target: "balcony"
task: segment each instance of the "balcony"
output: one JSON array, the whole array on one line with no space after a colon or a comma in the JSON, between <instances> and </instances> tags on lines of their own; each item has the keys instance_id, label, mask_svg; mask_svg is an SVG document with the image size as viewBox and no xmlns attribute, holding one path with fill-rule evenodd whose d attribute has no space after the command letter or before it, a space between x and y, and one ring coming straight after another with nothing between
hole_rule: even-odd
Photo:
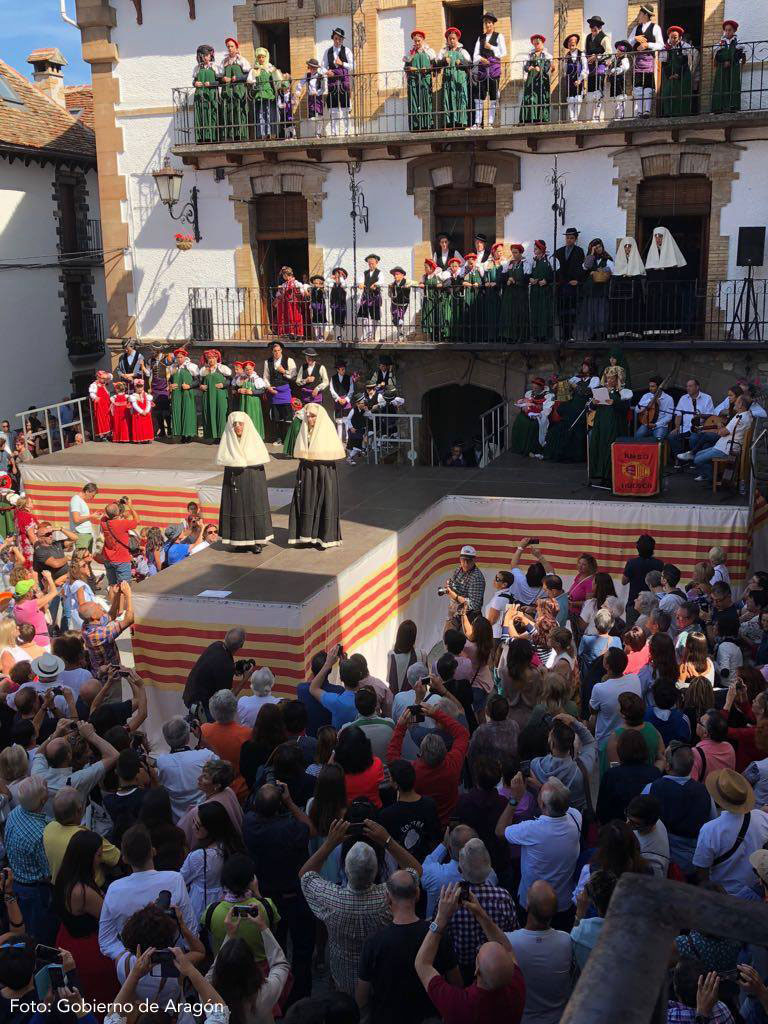
<instances>
[{"instance_id":1,"label":"balcony","mask_svg":"<svg viewBox=\"0 0 768 1024\"><path fill-rule=\"evenodd\" d=\"M601 290L583 289L574 304L553 285L539 289L533 285L515 300L494 286L471 292L459 285L446 285L427 292L415 285L409 289L407 306L393 306L389 294L383 292L378 322L365 317L358 303L353 303L351 285L345 311L332 324L330 292L325 293L325 316L313 314L308 293L290 306L282 302L275 288L266 294L250 288L189 288L188 339L192 344L265 344L277 338L290 343L335 346L346 344L418 348L477 347L490 349L615 344L638 349L747 348L760 347L768 342L768 280L754 281L754 295L748 303L743 280L727 280L701 285L696 281L668 282L615 278Z\"/></svg>"},{"instance_id":2,"label":"balcony","mask_svg":"<svg viewBox=\"0 0 768 1024\"><path fill-rule=\"evenodd\" d=\"M76 316L68 316L65 321L66 342L70 361L75 364L95 362L105 354L105 335L103 314L83 310Z\"/></svg>"},{"instance_id":3,"label":"balcony","mask_svg":"<svg viewBox=\"0 0 768 1024\"><path fill-rule=\"evenodd\" d=\"M232 153L255 149L315 149L319 146L348 145L351 139L385 143L397 139L455 140L466 131L472 132L466 139L520 136L527 141L540 134L573 135L593 132L673 129L681 123L728 126L746 120L768 120L768 40L739 43L743 59L739 64L740 78L734 74L728 84L710 74L717 47L705 48L700 54L695 76L667 80L666 59L659 60L660 78L653 98L643 101L632 97L633 65L638 55L628 53L623 92L605 75L602 98L598 103L583 82L577 95L569 98L563 58L554 58L541 86L526 85L529 60L503 61L500 71L498 108L491 126L488 100L483 103L482 127L476 128L475 94L478 88L475 70L461 72L466 78L466 97L453 109L445 101L444 70L436 67L423 73L429 76L419 113L409 102L409 81L414 77L403 69L350 75L350 102L348 119L329 109L329 97L325 95L321 116L310 116L307 94L289 103L255 100L251 85L242 106L238 109L225 85L210 88L215 95L206 121L195 109L195 95L201 92L193 87L173 89L173 147L182 155L203 151ZM293 82L286 75L284 95L293 96Z\"/></svg>"},{"instance_id":4,"label":"balcony","mask_svg":"<svg viewBox=\"0 0 768 1024\"><path fill-rule=\"evenodd\" d=\"M59 261L69 263L103 263L103 248L100 221L96 219L77 218L63 227L61 240L59 244Z\"/></svg>"}]
</instances>

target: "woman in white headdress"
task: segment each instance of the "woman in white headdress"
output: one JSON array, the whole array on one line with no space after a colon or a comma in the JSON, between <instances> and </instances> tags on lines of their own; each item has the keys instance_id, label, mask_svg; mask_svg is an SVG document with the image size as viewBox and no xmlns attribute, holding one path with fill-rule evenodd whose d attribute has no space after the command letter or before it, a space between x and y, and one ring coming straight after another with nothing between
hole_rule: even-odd
<instances>
[{"instance_id":1,"label":"woman in white headdress","mask_svg":"<svg viewBox=\"0 0 768 1024\"><path fill-rule=\"evenodd\" d=\"M219 533L221 542L234 550L241 551L253 550L256 554L260 553L263 545L273 539L273 532L266 477L264 467L270 460L268 452L249 415L241 410L229 414L218 448L216 463L224 468L219 519Z\"/></svg>"},{"instance_id":2,"label":"woman in white headdress","mask_svg":"<svg viewBox=\"0 0 768 1024\"><path fill-rule=\"evenodd\" d=\"M341 545L339 506L339 494L336 463L347 456L334 425L325 409L317 403L308 403L304 408L304 418L292 453L299 463L289 518L289 545L317 545L320 549Z\"/></svg>"},{"instance_id":3,"label":"woman in white headdress","mask_svg":"<svg viewBox=\"0 0 768 1024\"><path fill-rule=\"evenodd\" d=\"M644 320L645 304L645 269L635 239L631 237L624 237L617 247L609 289L610 301L610 337L627 337L640 336Z\"/></svg>"},{"instance_id":4,"label":"woman in white headdress","mask_svg":"<svg viewBox=\"0 0 768 1024\"><path fill-rule=\"evenodd\" d=\"M652 335L681 335L689 304L692 282L683 281L681 273L687 262L669 230L661 225L653 229L650 246L645 263L647 282L646 326L644 333Z\"/></svg>"}]
</instances>

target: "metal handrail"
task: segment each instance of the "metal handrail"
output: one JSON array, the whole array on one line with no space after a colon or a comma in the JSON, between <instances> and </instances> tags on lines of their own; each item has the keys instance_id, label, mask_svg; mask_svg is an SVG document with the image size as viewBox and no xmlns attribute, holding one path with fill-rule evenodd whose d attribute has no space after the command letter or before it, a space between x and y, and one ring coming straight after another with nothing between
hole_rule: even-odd
<instances>
[{"instance_id":1,"label":"metal handrail","mask_svg":"<svg viewBox=\"0 0 768 1024\"><path fill-rule=\"evenodd\" d=\"M72 427L75 423L79 423L81 433L85 438L85 419L83 411L83 403L88 403L88 408L92 418L89 399L84 396L45 406L32 408L15 414L15 418L21 419L21 428L23 433L25 421L34 415L44 414L45 422L45 427L48 443L48 453L54 453L53 441L57 432L61 443L60 450L64 451L64 429ZM59 416L56 412L64 406L72 406L77 405L77 417L73 419L72 424L68 424L62 427ZM49 417L54 410L53 418L57 421L58 431L52 432ZM93 426L91 418L92 433Z\"/></svg>"},{"instance_id":2,"label":"metal handrail","mask_svg":"<svg viewBox=\"0 0 768 1024\"><path fill-rule=\"evenodd\" d=\"M481 427L481 452L479 467L483 468L500 456L509 447L509 430L510 426L509 409L509 402L503 401L485 411L480 417Z\"/></svg>"},{"instance_id":3,"label":"metal handrail","mask_svg":"<svg viewBox=\"0 0 768 1024\"><path fill-rule=\"evenodd\" d=\"M372 412L373 428L371 445L374 464L379 464L379 457L387 454L391 451L397 451L400 446L409 445L405 455L412 467L416 465L418 458L418 451L416 445L415 421L421 421L422 414L393 413L386 413ZM397 421L397 437L393 437L389 432L393 421ZM403 438L401 425L408 421L408 436Z\"/></svg>"}]
</instances>

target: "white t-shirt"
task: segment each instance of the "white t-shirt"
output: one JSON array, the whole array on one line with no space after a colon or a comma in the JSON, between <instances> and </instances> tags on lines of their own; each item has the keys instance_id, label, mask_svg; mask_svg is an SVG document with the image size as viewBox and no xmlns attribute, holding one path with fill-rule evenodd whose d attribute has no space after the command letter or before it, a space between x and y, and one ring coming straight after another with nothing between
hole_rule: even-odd
<instances>
[{"instance_id":1,"label":"white t-shirt","mask_svg":"<svg viewBox=\"0 0 768 1024\"><path fill-rule=\"evenodd\" d=\"M107 890L101 912L99 924L99 945L102 953L113 959L120 957L126 950L119 936L124 923L133 913L145 907L157 899L161 891L168 890L171 894L170 904L179 908L187 928L194 934L198 934L198 924L193 914L186 886L180 873L173 871L158 871L152 870L135 872L112 883Z\"/></svg>"},{"instance_id":2,"label":"white t-shirt","mask_svg":"<svg viewBox=\"0 0 768 1024\"><path fill-rule=\"evenodd\" d=\"M210 546L209 542L205 541L201 541L189 549L189 553L190 555L201 552Z\"/></svg>"},{"instance_id":3,"label":"white t-shirt","mask_svg":"<svg viewBox=\"0 0 768 1024\"><path fill-rule=\"evenodd\" d=\"M505 829L505 839L512 845L519 845L521 849L521 879L518 892L520 905L527 908L527 892L535 880L548 881L558 897L558 912L566 910L572 905L572 877L580 853L581 813L574 808L569 808L565 815L557 818L543 815L536 819L522 822L509 826Z\"/></svg>"},{"instance_id":4,"label":"white t-shirt","mask_svg":"<svg viewBox=\"0 0 768 1024\"><path fill-rule=\"evenodd\" d=\"M204 765L216 756L209 749L196 749L158 755L155 759L160 784L168 790L175 823L190 809L205 800L204 794L198 789L197 780Z\"/></svg>"},{"instance_id":5,"label":"white t-shirt","mask_svg":"<svg viewBox=\"0 0 768 1024\"><path fill-rule=\"evenodd\" d=\"M489 603L485 612L485 616L488 617L488 609L495 609L499 614L497 619L492 626L492 631L493 637L497 639L501 638L505 612L509 602L509 595L504 591L499 591L494 596Z\"/></svg>"},{"instance_id":6,"label":"white t-shirt","mask_svg":"<svg viewBox=\"0 0 768 1024\"><path fill-rule=\"evenodd\" d=\"M510 571L514 578L512 583L508 589L513 595L514 601L526 605L530 605L543 594L543 585L536 587L529 586L526 579L526 575L521 569L516 567Z\"/></svg>"},{"instance_id":7,"label":"white t-shirt","mask_svg":"<svg viewBox=\"0 0 768 1024\"><path fill-rule=\"evenodd\" d=\"M722 810L718 817L704 824L700 831L693 859L694 867L710 868L710 880L723 887L727 892L736 895L742 887L751 887L756 879L748 857L755 851L762 848L768 839L768 814L756 808L750 812L750 823L743 840L736 851L725 862L713 867L713 861L733 847L743 822L743 815Z\"/></svg>"},{"instance_id":8,"label":"white t-shirt","mask_svg":"<svg viewBox=\"0 0 768 1024\"><path fill-rule=\"evenodd\" d=\"M65 670L59 674L57 681L57 685L70 688L77 699L79 695L82 685L93 677L93 673L83 668L74 668L76 669Z\"/></svg>"},{"instance_id":9,"label":"white t-shirt","mask_svg":"<svg viewBox=\"0 0 768 1024\"><path fill-rule=\"evenodd\" d=\"M625 692L634 693L642 697L642 686L638 675L630 673L618 679L611 679L595 685L590 698L590 707L597 712L595 736L599 746L603 745L608 739L613 731L621 725L621 716L619 712L619 695Z\"/></svg>"},{"instance_id":10,"label":"white t-shirt","mask_svg":"<svg viewBox=\"0 0 768 1024\"><path fill-rule=\"evenodd\" d=\"M729 435L719 437L713 447L726 454L740 455L743 444L744 438L752 423L752 418L748 412L735 415L726 426Z\"/></svg>"},{"instance_id":11,"label":"white t-shirt","mask_svg":"<svg viewBox=\"0 0 768 1024\"><path fill-rule=\"evenodd\" d=\"M550 928L542 931L521 928L513 932L506 933L525 980L525 1009L521 1024L559 1024L571 991L571 972L573 957L570 933Z\"/></svg>"},{"instance_id":12,"label":"white t-shirt","mask_svg":"<svg viewBox=\"0 0 768 1024\"><path fill-rule=\"evenodd\" d=\"M641 855L651 867L655 876L665 878L667 877L670 858L670 852L668 835L666 827L660 819L651 831L645 834L634 831L640 848Z\"/></svg>"},{"instance_id":13,"label":"white t-shirt","mask_svg":"<svg viewBox=\"0 0 768 1024\"><path fill-rule=\"evenodd\" d=\"M73 517L73 513L80 515L90 515L90 509L81 494L74 494L70 500L69 507L70 511L69 526L70 530L82 534L93 534L93 528L92 523L88 520L76 525Z\"/></svg>"},{"instance_id":14,"label":"white t-shirt","mask_svg":"<svg viewBox=\"0 0 768 1024\"><path fill-rule=\"evenodd\" d=\"M254 696L239 697L238 702L236 719L238 724L253 728L261 708L267 704L274 704L279 703L280 698L270 695L262 696L254 695Z\"/></svg>"}]
</instances>

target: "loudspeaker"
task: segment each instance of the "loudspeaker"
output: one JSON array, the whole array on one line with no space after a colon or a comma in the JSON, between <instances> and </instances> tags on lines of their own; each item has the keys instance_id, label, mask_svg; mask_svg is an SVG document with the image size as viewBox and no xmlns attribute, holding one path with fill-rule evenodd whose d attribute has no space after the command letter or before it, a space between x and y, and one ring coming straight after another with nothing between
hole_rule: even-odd
<instances>
[{"instance_id":1,"label":"loudspeaker","mask_svg":"<svg viewBox=\"0 0 768 1024\"><path fill-rule=\"evenodd\" d=\"M758 267L763 266L766 230L764 227L739 227L737 255L737 265L741 267L748 266Z\"/></svg>"}]
</instances>

